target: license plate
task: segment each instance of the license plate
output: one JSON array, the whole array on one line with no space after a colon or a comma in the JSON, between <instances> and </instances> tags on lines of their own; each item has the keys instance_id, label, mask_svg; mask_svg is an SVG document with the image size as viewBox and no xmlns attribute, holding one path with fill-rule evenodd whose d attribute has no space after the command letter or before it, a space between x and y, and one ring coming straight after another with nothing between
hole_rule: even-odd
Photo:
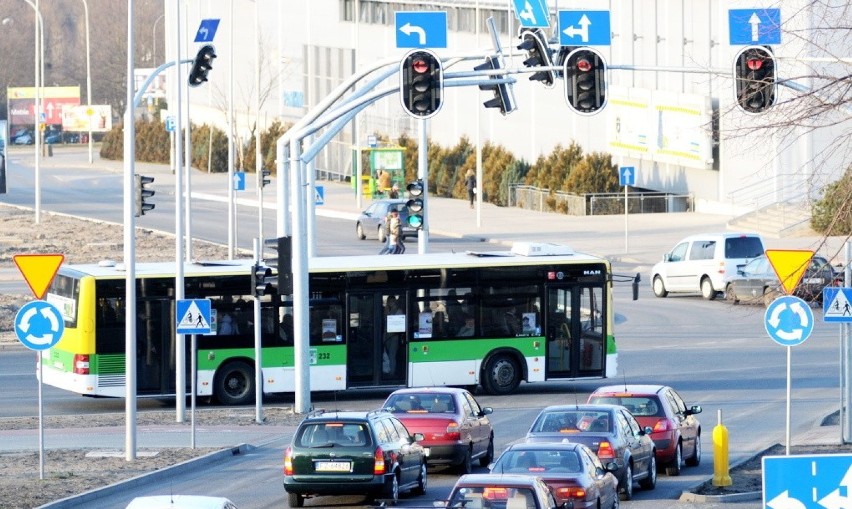
<instances>
[{"instance_id":1,"label":"license plate","mask_svg":"<svg viewBox=\"0 0 852 509\"><path fill-rule=\"evenodd\" d=\"M805 278L803 282L806 284L820 284L823 282L821 278Z\"/></svg>"},{"instance_id":2,"label":"license plate","mask_svg":"<svg viewBox=\"0 0 852 509\"><path fill-rule=\"evenodd\" d=\"M349 472L351 469L351 463L348 461L321 461L315 463L315 470L318 472Z\"/></svg>"}]
</instances>

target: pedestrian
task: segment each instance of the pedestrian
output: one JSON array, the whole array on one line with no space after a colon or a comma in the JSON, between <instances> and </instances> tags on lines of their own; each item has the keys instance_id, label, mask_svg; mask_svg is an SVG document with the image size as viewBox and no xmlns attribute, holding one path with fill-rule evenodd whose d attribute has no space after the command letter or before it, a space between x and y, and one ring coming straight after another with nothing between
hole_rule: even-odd
<instances>
[{"instance_id":1,"label":"pedestrian","mask_svg":"<svg viewBox=\"0 0 852 509\"><path fill-rule=\"evenodd\" d=\"M389 199L398 199L399 197L399 188L398 184L394 183L388 195Z\"/></svg>"},{"instance_id":2,"label":"pedestrian","mask_svg":"<svg viewBox=\"0 0 852 509\"><path fill-rule=\"evenodd\" d=\"M382 194L390 192L391 184L391 175L389 171L378 170L378 192Z\"/></svg>"},{"instance_id":3,"label":"pedestrian","mask_svg":"<svg viewBox=\"0 0 852 509\"><path fill-rule=\"evenodd\" d=\"M464 183L467 190L471 210L474 208L474 202L476 194L476 187L477 185L475 173L472 169L468 169L466 174Z\"/></svg>"},{"instance_id":4,"label":"pedestrian","mask_svg":"<svg viewBox=\"0 0 852 509\"><path fill-rule=\"evenodd\" d=\"M405 247L403 243L402 226L398 210L394 208L391 212L389 242L390 250L390 254L403 254L405 251Z\"/></svg>"},{"instance_id":5,"label":"pedestrian","mask_svg":"<svg viewBox=\"0 0 852 509\"><path fill-rule=\"evenodd\" d=\"M384 223L382 227L383 230L385 243L383 248L379 252L380 255L389 254L393 254L394 244L391 243L391 226L393 214L394 210L390 210L386 215L384 219Z\"/></svg>"},{"instance_id":6,"label":"pedestrian","mask_svg":"<svg viewBox=\"0 0 852 509\"><path fill-rule=\"evenodd\" d=\"M382 355L386 354L388 358L387 369L382 368L384 373L393 376L396 371L398 353L400 344L402 343L403 336L398 330L388 330L390 325L395 325L387 318L392 315L401 315L405 313L400 306L397 296L391 295L386 298L384 313L385 311L385 334L383 342L384 351Z\"/></svg>"}]
</instances>

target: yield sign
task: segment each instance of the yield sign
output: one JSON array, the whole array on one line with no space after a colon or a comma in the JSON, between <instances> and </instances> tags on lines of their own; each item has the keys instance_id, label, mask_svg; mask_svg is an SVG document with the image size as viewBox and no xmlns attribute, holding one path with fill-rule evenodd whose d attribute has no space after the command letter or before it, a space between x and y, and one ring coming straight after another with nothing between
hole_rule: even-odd
<instances>
[{"instance_id":1,"label":"yield sign","mask_svg":"<svg viewBox=\"0 0 852 509\"><path fill-rule=\"evenodd\" d=\"M51 283L64 259L64 255L60 254L35 254L31 255L14 255L14 261L37 299L42 299Z\"/></svg>"},{"instance_id":2,"label":"yield sign","mask_svg":"<svg viewBox=\"0 0 852 509\"><path fill-rule=\"evenodd\" d=\"M766 255L780 281L782 286L787 294L791 294L800 281L808 266L814 252L807 250L766 250Z\"/></svg>"}]
</instances>

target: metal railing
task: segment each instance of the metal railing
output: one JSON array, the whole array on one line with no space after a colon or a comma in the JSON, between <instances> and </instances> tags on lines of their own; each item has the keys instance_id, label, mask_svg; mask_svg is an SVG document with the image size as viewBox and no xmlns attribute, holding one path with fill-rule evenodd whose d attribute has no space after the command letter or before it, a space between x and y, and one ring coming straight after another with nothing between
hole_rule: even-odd
<instances>
[{"instance_id":1,"label":"metal railing","mask_svg":"<svg viewBox=\"0 0 852 509\"><path fill-rule=\"evenodd\" d=\"M623 214L625 204L624 193L593 193L581 195L560 191L555 191L524 185L509 185L508 206L543 212L554 212L577 216ZM628 193L627 200L628 213L636 214L643 213L694 212L694 194L677 195L651 192L652 193Z\"/></svg>"}]
</instances>

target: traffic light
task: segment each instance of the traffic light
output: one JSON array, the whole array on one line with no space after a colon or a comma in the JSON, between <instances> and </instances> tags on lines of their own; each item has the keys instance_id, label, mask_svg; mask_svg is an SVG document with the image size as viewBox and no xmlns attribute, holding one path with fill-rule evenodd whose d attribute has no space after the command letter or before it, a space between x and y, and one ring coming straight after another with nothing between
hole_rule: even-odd
<instances>
[{"instance_id":1,"label":"traffic light","mask_svg":"<svg viewBox=\"0 0 852 509\"><path fill-rule=\"evenodd\" d=\"M521 42L516 48L527 53L527 59L523 61L524 66L532 68L539 67L551 67L553 64L552 57L552 53L546 42L545 35L541 29L525 30L520 34ZM551 70L542 70L532 74L529 78L530 81L540 81L548 88L553 87L555 80L555 72Z\"/></svg>"},{"instance_id":2,"label":"traffic light","mask_svg":"<svg viewBox=\"0 0 852 509\"><path fill-rule=\"evenodd\" d=\"M270 171L265 169L261 169L260 173L258 173L258 187L264 187L272 182L268 177L270 176Z\"/></svg>"},{"instance_id":3,"label":"traffic light","mask_svg":"<svg viewBox=\"0 0 852 509\"><path fill-rule=\"evenodd\" d=\"M424 186L422 180L419 179L408 184L406 187L410 199L406 203L408 211L408 216L407 221L409 226L422 230L424 223L424 217L423 215L425 206L423 198Z\"/></svg>"},{"instance_id":4,"label":"traffic light","mask_svg":"<svg viewBox=\"0 0 852 509\"><path fill-rule=\"evenodd\" d=\"M606 105L606 64L602 56L596 51L586 47L581 47L568 54L565 60L563 74L567 104L578 113L586 115L591 115L596 113Z\"/></svg>"},{"instance_id":5,"label":"traffic light","mask_svg":"<svg viewBox=\"0 0 852 509\"><path fill-rule=\"evenodd\" d=\"M292 269L292 237L287 236L277 238L277 267L278 291L280 295L291 295L293 292Z\"/></svg>"},{"instance_id":6,"label":"traffic light","mask_svg":"<svg viewBox=\"0 0 852 509\"><path fill-rule=\"evenodd\" d=\"M251 276L252 280L252 295L259 297L270 294L275 292L275 283L277 283L277 279L272 274L272 268L258 264L254 264L252 268Z\"/></svg>"},{"instance_id":7,"label":"traffic light","mask_svg":"<svg viewBox=\"0 0 852 509\"><path fill-rule=\"evenodd\" d=\"M512 88L510 84L503 83L501 84L479 84L480 90L491 90L495 97L483 103L486 108L499 108L501 112L504 116L512 112L516 109L516 105ZM500 56L489 56L484 63L473 68L477 71L488 70L501 70ZM492 75L492 78L502 78L504 75Z\"/></svg>"},{"instance_id":8,"label":"traffic light","mask_svg":"<svg viewBox=\"0 0 852 509\"><path fill-rule=\"evenodd\" d=\"M735 87L736 100L740 107L747 113L762 113L775 103L776 95L776 74L774 56L768 48L760 46L748 46L740 51L735 58L734 65Z\"/></svg>"},{"instance_id":9,"label":"traffic light","mask_svg":"<svg viewBox=\"0 0 852 509\"><path fill-rule=\"evenodd\" d=\"M403 107L409 115L415 118L425 119L433 116L441 109L443 89L443 68L440 60L433 52L422 50L416 50L408 53L400 64L400 99Z\"/></svg>"},{"instance_id":10,"label":"traffic light","mask_svg":"<svg viewBox=\"0 0 852 509\"><path fill-rule=\"evenodd\" d=\"M212 67L212 62L217 56L214 47L211 45L204 45L198 52L193 62L191 70L189 74L188 81L189 85L194 87L202 84L208 80L207 76Z\"/></svg>"},{"instance_id":11,"label":"traffic light","mask_svg":"<svg viewBox=\"0 0 852 509\"><path fill-rule=\"evenodd\" d=\"M135 217L139 217L143 215L147 212L155 208L155 204L146 202L146 199L155 195L155 191L147 188L145 186L154 182L154 178L140 175L138 174L134 174L135 182Z\"/></svg>"}]
</instances>

